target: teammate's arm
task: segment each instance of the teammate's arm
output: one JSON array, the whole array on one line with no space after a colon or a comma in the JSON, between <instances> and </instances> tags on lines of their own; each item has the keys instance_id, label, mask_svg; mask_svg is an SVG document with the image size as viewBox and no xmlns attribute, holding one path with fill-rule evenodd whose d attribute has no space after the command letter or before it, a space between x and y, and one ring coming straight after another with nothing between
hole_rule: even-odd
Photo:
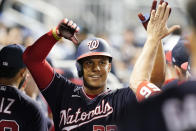
<instances>
[{"instance_id":1,"label":"teammate's arm","mask_svg":"<svg viewBox=\"0 0 196 131\"><path fill-rule=\"evenodd\" d=\"M165 67L166 69L165 57L163 47L162 41L158 41L161 43L158 43L159 47L158 45L158 50L155 58L155 62L153 66L152 72L150 78L150 82L155 84L156 86L161 87L161 86L163 83L165 79ZM147 26L150 19L150 14L149 14L145 16L141 13L139 13L138 16L143 25L145 29L146 30L147 30ZM151 8L151 9L150 13L152 10L156 10L157 0L153 0ZM165 0L161 0L159 4L162 4L164 1ZM166 4L168 5L167 1ZM171 11L170 12L171 14ZM160 77L157 77L158 76Z\"/></svg>"},{"instance_id":2,"label":"teammate's arm","mask_svg":"<svg viewBox=\"0 0 196 131\"><path fill-rule=\"evenodd\" d=\"M133 71L131 75L130 82L130 86L136 95L137 97L137 92L142 93L144 85L147 85L150 81L152 70L154 64L157 51L160 43L159 41L163 38L168 35L175 30L179 28L179 26L178 25L172 26L172 27L168 29L166 23L167 25L167 22L170 10L170 7L166 5L165 1L163 4L159 5L159 6L156 13L154 9L151 13L150 19L147 28L147 39L143 48L143 50L134 67ZM144 93L145 95L145 90Z\"/></svg>"},{"instance_id":3,"label":"teammate's arm","mask_svg":"<svg viewBox=\"0 0 196 131\"><path fill-rule=\"evenodd\" d=\"M166 66L165 56L164 53L163 46L162 42L160 43L159 44L158 50L156 55L155 60L152 71L150 78L150 82L154 84L159 87L161 87L165 80Z\"/></svg>"},{"instance_id":4,"label":"teammate's arm","mask_svg":"<svg viewBox=\"0 0 196 131\"><path fill-rule=\"evenodd\" d=\"M152 71L150 79L150 82L154 84L159 87L161 87L165 80L166 66L165 56L163 46L163 44L161 40L158 42L160 42L158 48L158 49L155 60ZM164 1L165 0L161 0L159 4L161 5ZM153 3L152 8L155 8L155 4L154 5ZM171 8L169 14L169 16L171 12ZM167 1L166 4L168 5ZM157 77L158 76L160 77Z\"/></svg>"},{"instance_id":5,"label":"teammate's arm","mask_svg":"<svg viewBox=\"0 0 196 131\"><path fill-rule=\"evenodd\" d=\"M63 37L70 40L75 44L78 44L77 39L75 35L79 30L78 26L72 21L68 21L68 19L63 19L58 26L41 37L31 46L28 47L25 51L23 55L23 60L33 77L36 83L41 90L47 87L52 80L54 75L54 72L52 68L48 63L46 60L46 58L52 48L57 41L61 39L61 37Z\"/></svg>"}]
</instances>

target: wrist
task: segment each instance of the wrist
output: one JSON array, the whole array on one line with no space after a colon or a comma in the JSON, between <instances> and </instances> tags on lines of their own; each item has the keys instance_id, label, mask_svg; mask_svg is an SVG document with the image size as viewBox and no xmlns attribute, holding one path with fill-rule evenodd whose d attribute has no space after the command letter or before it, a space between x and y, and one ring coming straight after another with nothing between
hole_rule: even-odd
<instances>
[{"instance_id":1,"label":"wrist","mask_svg":"<svg viewBox=\"0 0 196 131\"><path fill-rule=\"evenodd\" d=\"M149 35L147 37L148 42L149 41L153 41L156 42L160 40L156 37Z\"/></svg>"},{"instance_id":2,"label":"wrist","mask_svg":"<svg viewBox=\"0 0 196 131\"><path fill-rule=\"evenodd\" d=\"M157 38L155 37L148 36L146 42L147 40L147 44L148 43L151 45L159 45L157 44L161 41Z\"/></svg>"},{"instance_id":3,"label":"wrist","mask_svg":"<svg viewBox=\"0 0 196 131\"><path fill-rule=\"evenodd\" d=\"M56 27L52 29L52 33L53 37L57 40L60 40L62 38L58 35L57 31L57 27Z\"/></svg>"}]
</instances>

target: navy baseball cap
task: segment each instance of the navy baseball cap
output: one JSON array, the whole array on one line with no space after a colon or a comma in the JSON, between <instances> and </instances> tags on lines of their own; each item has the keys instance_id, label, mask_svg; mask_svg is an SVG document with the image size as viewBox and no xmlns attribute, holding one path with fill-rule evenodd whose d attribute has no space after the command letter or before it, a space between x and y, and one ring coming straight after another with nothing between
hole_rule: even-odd
<instances>
[{"instance_id":1,"label":"navy baseball cap","mask_svg":"<svg viewBox=\"0 0 196 131\"><path fill-rule=\"evenodd\" d=\"M10 45L3 47L0 52L0 67L7 67L16 68L18 69L26 67L24 63L23 64L22 55L25 49L22 45L16 44L10 44Z\"/></svg>"},{"instance_id":2,"label":"navy baseball cap","mask_svg":"<svg viewBox=\"0 0 196 131\"><path fill-rule=\"evenodd\" d=\"M188 42L185 40L179 40L179 41L175 46L172 51L172 62L173 64L178 66L178 67L182 68L182 65L186 63L188 64L186 64L188 67L189 56L190 56L188 52L188 51L184 45L185 42Z\"/></svg>"}]
</instances>

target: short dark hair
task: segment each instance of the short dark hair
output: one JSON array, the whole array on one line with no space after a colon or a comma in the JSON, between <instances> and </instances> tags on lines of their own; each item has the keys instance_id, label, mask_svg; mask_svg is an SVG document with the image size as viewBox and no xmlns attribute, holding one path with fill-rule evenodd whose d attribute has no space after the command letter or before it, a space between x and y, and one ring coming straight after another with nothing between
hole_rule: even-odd
<instances>
[{"instance_id":1,"label":"short dark hair","mask_svg":"<svg viewBox=\"0 0 196 131\"><path fill-rule=\"evenodd\" d=\"M5 67L0 67L0 78L14 78L21 68Z\"/></svg>"},{"instance_id":2,"label":"short dark hair","mask_svg":"<svg viewBox=\"0 0 196 131\"><path fill-rule=\"evenodd\" d=\"M196 29L196 12L195 14L196 10L196 7L195 9L196 5L196 0L188 0L187 7L186 8L188 9L186 9L191 21L192 26Z\"/></svg>"}]
</instances>

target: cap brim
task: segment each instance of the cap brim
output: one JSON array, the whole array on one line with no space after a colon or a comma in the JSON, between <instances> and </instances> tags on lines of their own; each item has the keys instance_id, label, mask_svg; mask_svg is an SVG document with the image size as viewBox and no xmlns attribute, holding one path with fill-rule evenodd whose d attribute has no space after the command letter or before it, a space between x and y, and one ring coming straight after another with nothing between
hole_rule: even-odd
<instances>
[{"instance_id":1,"label":"cap brim","mask_svg":"<svg viewBox=\"0 0 196 131\"><path fill-rule=\"evenodd\" d=\"M85 58L91 56L103 56L112 57L109 53L105 52L92 52L84 54L77 58L77 60L79 60L83 58Z\"/></svg>"}]
</instances>

